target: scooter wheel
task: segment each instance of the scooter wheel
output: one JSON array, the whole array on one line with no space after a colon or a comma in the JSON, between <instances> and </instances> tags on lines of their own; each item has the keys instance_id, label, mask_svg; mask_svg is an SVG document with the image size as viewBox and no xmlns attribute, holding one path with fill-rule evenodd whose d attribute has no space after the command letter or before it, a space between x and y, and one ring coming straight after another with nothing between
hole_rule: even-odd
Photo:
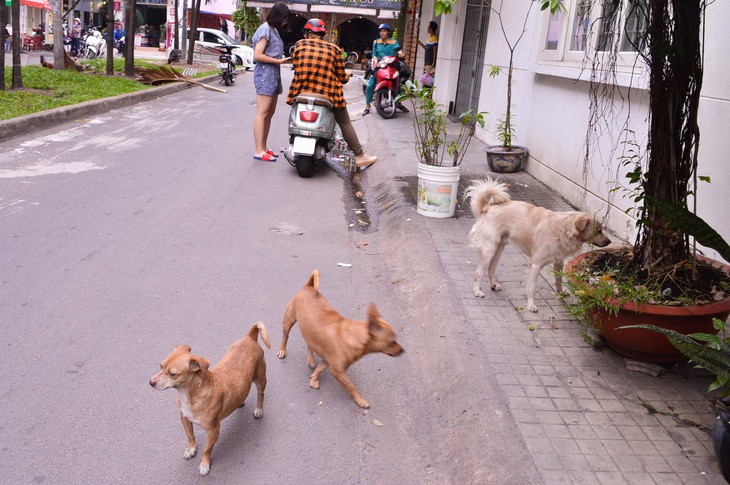
<instances>
[{"instance_id":1,"label":"scooter wheel","mask_svg":"<svg viewBox=\"0 0 730 485\"><path fill-rule=\"evenodd\" d=\"M301 178L311 178L313 174L314 168L314 161L313 157L309 156L299 156L296 164L297 172Z\"/></svg>"},{"instance_id":2,"label":"scooter wheel","mask_svg":"<svg viewBox=\"0 0 730 485\"><path fill-rule=\"evenodd\" d=\"M389 98L389 91L386 89L382 89L374 92L374 103L376 110L380 116L386 119L392 118L396 112L396 104L393 100Z\"/></svg>"},{"instance_id":3,"label":"scooter wheel","mask_svg":"<svg viewBox=\"0 0 730 485\"><path fill-rule=\"evenodd\" d=\"M230 86L232 83L233 82L230 74L231 73L225 72L222 74L224 82L226 86Z\"/></svg>"}]
</instances>

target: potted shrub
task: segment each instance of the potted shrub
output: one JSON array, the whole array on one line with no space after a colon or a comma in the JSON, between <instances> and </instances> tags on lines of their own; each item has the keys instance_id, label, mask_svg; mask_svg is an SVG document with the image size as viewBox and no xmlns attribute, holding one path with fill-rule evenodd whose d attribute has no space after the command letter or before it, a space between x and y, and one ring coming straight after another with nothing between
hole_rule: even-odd
<instances>
[{"instance_id":1,"label":"potted shrub","mask_svg":"<svg viewBox=\"0 0 730 485\"><path fill-rule=\"evenodd\" d=\"M630 315L640 315L645 322L647 315L655 310L662 316L654 325L661 326L671 312L673 319L681 313L694 317L704 313L703 323L691 322L678 324L675 330L683 334L699 332L712 333L712 317L725 321L730 313L730 279L727 265L701 257L696 247L698 243L715 250L726 260L730 260L730 245L690 209L690 202L698 190L697 157L699 139L698 112L703 69L702 26L707 0L687 0L679 3L666 0L648 0L646 4L646 32L637 39L637 52L649 68L649 141L643 156L633 160L634 166L627 174L633 199L637 204L637 238L634 245L614 251L611 258L582 255L569 263L567 280L575 298L574 314L583 314L619 353L625 354L627 332L632 334L630 356L651 360L652 349L645 352L641 345L651 341L651 332L644 329L620 330L606 329L608 323L617 327L625 325L618 320L624 310ZM610 75L616 66L604 63L599 67ZM605 100L592 99L591 104L595 107ZM654 361L669 362L670 358L665 355ZM621 343L611 342L614 337L624 339ZM618 8L608 15L618 15Z\"/></svg>"},{"instance_id":2,"label":"potted shrub","mask_svg":"<svg viewBox=\"0 0 730 485\"><path fill-rule=\"evenodd\" d=\"M432 99L433 87L420 87L417 82L407 81L402 92L395 102L410 100L414 110L413 122L416 144L416 152L418 159L418 184L417 213L431 217L444 218L453 216L455 211L461 163L474 134L476 124L484 126L484 113L476 113L472 110L462 114L459 119L459 133L449 136L446 110Z\"/></svg>"}]
</instances>

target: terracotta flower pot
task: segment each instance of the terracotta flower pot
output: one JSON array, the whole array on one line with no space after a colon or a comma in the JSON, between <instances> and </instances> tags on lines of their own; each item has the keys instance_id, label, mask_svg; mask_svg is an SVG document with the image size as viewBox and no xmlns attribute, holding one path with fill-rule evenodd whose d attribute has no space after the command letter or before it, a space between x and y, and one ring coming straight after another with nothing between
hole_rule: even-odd
<instances>
[{"instance_id":1,"label":"terracotta flower pot","mask_svg":"<svg viewBox=\"0 0 730 485\"><path fill-rule=\"evenodd\" d=\"M586 315L599 331L609 347L622 356L641 361L660 364L684 361L688 359L676 349L663 334L643 329L619 329L618 327L641 324L649 324L687 334L699 332L712 334L716 333L712 323L713 317L725 321L730 314L730 296L726 296L723 300L709 304L692 306L671 306L652 304L636 304L629 302L619 305L618 313L614 315L600 309L593 310ZM577 265L591 253L584 253L573 258L566 266L566 272L570 273ZM706 261L730 275L730 267L722 263L706 259Z\"/></svg>"}]
</instances>

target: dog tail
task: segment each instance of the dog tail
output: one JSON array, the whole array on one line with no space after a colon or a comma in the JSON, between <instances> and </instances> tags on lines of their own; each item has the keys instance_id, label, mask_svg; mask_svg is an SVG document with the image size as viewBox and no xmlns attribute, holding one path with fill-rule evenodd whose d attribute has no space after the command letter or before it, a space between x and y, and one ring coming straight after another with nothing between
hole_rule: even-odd
<instances>
[{"instance_id":1,"label":"dog tail","mask_svg":"<svg viewBox=\"0 0 730 485\"><path fill-rule=\"evenodd\" d=\"M267 331L262 321L256 321L251 328L248 333L248 337L252 338L253 340L258 341L259 332L262 340L268 349L272 348L270 342L268 338Z\"/></svg>"},{"instance_id":2,"label":"dog tail","mask_svg":"<svg viewBox=\"0 0 730 485\"><path fill-rule=\"evenodd\" d=\"M509 202L511 198L508 192L507 184L488 177L486 179L473 182L467 189L464 197L470 199L470 206L475 219L487 212L490 206Z\"/></svg>"},{"instance_id":3,"label":"dog tail","mask_svg":"<svg viewBox=\"0 0 730 485\"><path fill-rule=\"evenodd\" d=\"M315 269L310 275L305 286L311 286L316 290L318 291L320 275L319 269Z\"/></svg>"}]
</instances>

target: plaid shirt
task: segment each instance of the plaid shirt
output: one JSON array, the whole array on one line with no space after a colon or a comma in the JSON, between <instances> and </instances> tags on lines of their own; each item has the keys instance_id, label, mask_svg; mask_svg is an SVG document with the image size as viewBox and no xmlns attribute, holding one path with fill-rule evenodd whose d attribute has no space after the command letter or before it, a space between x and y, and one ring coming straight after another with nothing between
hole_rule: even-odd
<instances>
[{"instance_id":1,"label":"plaid shirt","mask_svg":"<svg viewBox=\"0 0 730 485\"><path fill-rule=\"evenodd\" d=\"M328 96L335 109L344 109L346 104L341 86L349 81L349 76L345 71L344 61L342 55L342 50L337 46L317 38L303 39L296 43L292 57L295 74L289 89L286 102L291 105L294 97L303 92L311 92Z\"/></svg>"}]
</instances>

